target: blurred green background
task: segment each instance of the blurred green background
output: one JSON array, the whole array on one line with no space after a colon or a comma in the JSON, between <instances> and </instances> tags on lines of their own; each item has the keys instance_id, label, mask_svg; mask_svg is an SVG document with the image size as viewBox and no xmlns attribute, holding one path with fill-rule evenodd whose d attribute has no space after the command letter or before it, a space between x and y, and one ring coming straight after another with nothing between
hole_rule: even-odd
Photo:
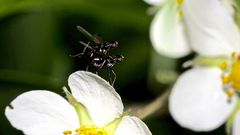
<instances>
[{"instance_id":1,"label":"blurred green background","mask_svg":"<svg viewBox=\"0 0 240 135\"><path fill-rule=\"evenodd\" d=\"M140 103L152 100L161 94L174 80L178 73L183 70L180 65L184 59L174 60L163 57L157 54L152 49L149 39L149 28L152 18L146 11L150 6L140 0L123 0L119 1L103 0L0 0L0 97L0 135L21 135L22 133L13 128L6 119L4 113L4 108L18 95L26 91L41 89L51 90L63 95L61 87L67 84L67 78L72 72L85 69L84 62L80 59L69 57L82 51L82 47L77 41L82 40L87 41L86 37L76 30L76 26L80 25L92 33L100 33L105 40L117 40L119 43L119 48L113 51L114 54L121 54L125 56L125 61L117 65L113 68L117 75L117 79L115 85L116 90L119 92L125 104ZM207 133L196 133L182 128L177 125L168 114L158 117L151 117L144 120L147 124L154 135L225 135L224 126L215 131Z\"/></svg>"}]
</instances>

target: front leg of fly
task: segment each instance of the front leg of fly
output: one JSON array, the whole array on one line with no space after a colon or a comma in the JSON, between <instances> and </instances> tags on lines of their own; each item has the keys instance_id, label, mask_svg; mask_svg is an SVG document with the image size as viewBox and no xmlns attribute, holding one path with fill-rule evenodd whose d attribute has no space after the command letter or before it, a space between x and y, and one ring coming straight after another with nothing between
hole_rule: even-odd
<instances>
[{"instance_id":1,"label":"front leg of fly","mask_svg":"<svg viewBox=\"0 0 240 135\"><path fill-rule=\"evenodd\" d=\"M116 75L112 68L107 69L110 71L108 71L109 77L109 82L113 87L116 79Z\"/></svg>"},{"instance_id":2,"label":"front leg of fly","mask_svg":"<svg viewBox=\"0 0 240 135\"><path fill-rule=\"evenodd\" d=\"M82 53L80 54L83 55L86 51L86 50L89 46L90 42L88 42L84 48Z\"/></svg>"},{"instance_id":3,"label":"front leg of fly","mask_svg":"<svg viewBox=\"0 0 240 135\"><path fill-rule=\"evenodd\" d=\"M92 61L93 66L97 68L97 69L101 69L104 64L104 60L100 57L94 57Z\"/></svg>"}]
</instances>

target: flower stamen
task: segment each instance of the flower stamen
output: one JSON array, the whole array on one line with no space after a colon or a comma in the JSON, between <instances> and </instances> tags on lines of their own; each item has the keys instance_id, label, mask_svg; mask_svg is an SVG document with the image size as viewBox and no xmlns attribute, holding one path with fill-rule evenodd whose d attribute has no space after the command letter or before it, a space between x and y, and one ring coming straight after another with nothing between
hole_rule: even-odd
<instances>
[{"instance_id":1,"label":"flower stamen","mask_svg":"<svg viewBox=\"0 0 240 135\"><path fill-rule=\"evenodd\" d=\"M220 68L223 72L222 78L222 83L224 87L224 89L228 97L231 98L236 92L240 92L240 54L235 52L234 51L231 55L231 64L227 64L227 62L223 62L220 66Z\"/></svg>"},{"instance_id":2,"label":"flower stamen","mask_svg":"<svg viewBox=\"0 0 240 135\"><path fill-rule=\"evenodd\" d=\"M226 69L228 65L227 66L227 62L223 62L220 66L221 71L222 70L225 70Z\"/></svg>"},{"instance_id":3,"label":"flower stamen","mask_svg":"<svg viewBox=\"0 0 240 135\"><path fill-rule=\"evenodd\" d=\"M229 76L225 75L227 76L222 76L222 83L225 84L229 83L230 81L230 80Z\"/></svg>"},{"instance_id":4,"label":"flower stamen","mask_svg":"<svg viewBox=\"0 0 240 135\"><path fill-rule=\"evenodd\" d=\"M74 134L73 133L72 131L68 130L64 131L63 133L64 135L108 135L108 134L105 130L104 128L93 126L82 125L82 126L79 127L81 128L77 128L74 133Z\"/></svg>"},{"instance_id":5,"label":"flower stamen","mask_svg":"<svg viewBox=\"0 0 240 135\"><path fill-rule=\"evenodd\" d=\"M180 9L178 12L179 16L182 17L184 16L182 15L184 15L182 10Z\"/></svg>"},{"instance_id":6,"label":"flower stamen","mask_svg":"<svg viewBox=\"0 0 240 135\"><path fill-rule=\"evenodd\" d=\"M183 17L184 14L181 7L184 2L184 0L176 0L176 4L177 3L179 7L178 11L178 15L181 17Z\"/></svg>"},{"instance_id":7,"label":"flower stamen","mask_svg":"<svg viewBox=\"0 0 240 135\"><path fill-rule=\"evenodd\" d=\"M234 95L234 91L230 89L226 91L227 96L230 98Z\"/></svg>"},{"instance_id":8,"label":"flower stamen","mask_svg":"<svg viewBox=\"0 0 240 135\"><path fill-rule=\"evenodd\" d=\"M68 130L67 130L62 133L65 135L71 135L72 133L72 131Z\"/></svg>"},{"instance_id":9,"label":"flower stamen","mask_svg":"<svg viewBox=\"0 0 240 135\"><path fill-rule=\"evenodd\" d=\"M236 52L232 52L231 57L234 58L236 57Z\"/></svg>"},{"instance_id":10,"label":"flower stamen","mask_svg":"<svg viewBox=\"0 0 240 135\"><path fill-rule=\"evenodd\" d=\"M175 1L179 4L177 5L182 5L184 1L185 0L177 0Z\"/></svg>"}]
</instances>

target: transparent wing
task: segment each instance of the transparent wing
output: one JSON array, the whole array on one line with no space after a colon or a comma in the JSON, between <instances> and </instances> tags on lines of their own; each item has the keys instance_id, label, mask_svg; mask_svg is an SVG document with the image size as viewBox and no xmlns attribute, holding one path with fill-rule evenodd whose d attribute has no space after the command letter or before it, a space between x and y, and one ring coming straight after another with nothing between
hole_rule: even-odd
<instances>
[{"instance_id":1,"label":"transparent wing","mask_svg":"<svg viewBox=\"0 0 240 135\"><path fill-rule=\"evenodd\" d=\"M98 44L101 44L102 42L102 38L98 35L94 35L94 36L82 27L81 26L77 26L77 29L83 34L87 37L94 42Z\"/></svg>"}]
</instances>

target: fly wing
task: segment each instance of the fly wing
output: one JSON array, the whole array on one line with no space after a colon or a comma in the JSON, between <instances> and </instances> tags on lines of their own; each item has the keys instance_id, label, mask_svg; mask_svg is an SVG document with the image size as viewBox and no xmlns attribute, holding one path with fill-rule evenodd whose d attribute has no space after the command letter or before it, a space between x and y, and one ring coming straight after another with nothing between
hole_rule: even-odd
<instances>
[{"instance_id":1,"label":"fly wing","mask_svg":"<svg viewBox=\"0 0 240 135\"><path fill-rule=\"evenodd\" d=\"M81 26L77 26L77 29L83 34L87 37L94 42L98 44L101 44L101 38L100 40L99 36L94 36L82 27Z\"/></svg>"},{"instance_id":2,"label":"fly wing","mask_svg":"<svg viewBox=\"0 0 240 135\"><path fill-rule=\"evenodd\" d=\"M104 43L104 41L101 35L99 34L94 34L94 38L96 38L100 43Z\"/></svg>"}]
</instances>

